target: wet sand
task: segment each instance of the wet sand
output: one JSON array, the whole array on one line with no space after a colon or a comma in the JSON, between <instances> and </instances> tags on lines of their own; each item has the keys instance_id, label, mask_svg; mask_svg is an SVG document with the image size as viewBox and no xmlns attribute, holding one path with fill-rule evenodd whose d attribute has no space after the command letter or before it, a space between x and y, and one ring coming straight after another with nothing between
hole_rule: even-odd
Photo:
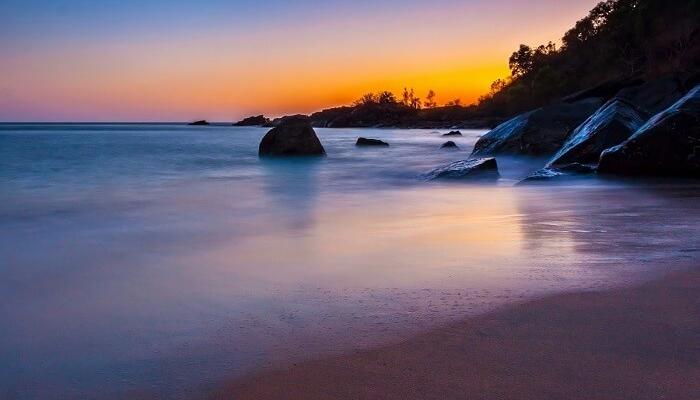
<instances>
[{"instance_id":1,"label":"wet sand","mask_svg":"<svg viewBox=\"0 0 700 400\"><path fill-rule=\"evenodd\" d=\"M396 344L340 356L303 362L275 370L268 370L231 383L212 397L225 399L569 399L700 399L700 266L695 265L640 286L602 291L558 295L503 308L497 311L444 327Z\"/></svg>"}]
</instances>

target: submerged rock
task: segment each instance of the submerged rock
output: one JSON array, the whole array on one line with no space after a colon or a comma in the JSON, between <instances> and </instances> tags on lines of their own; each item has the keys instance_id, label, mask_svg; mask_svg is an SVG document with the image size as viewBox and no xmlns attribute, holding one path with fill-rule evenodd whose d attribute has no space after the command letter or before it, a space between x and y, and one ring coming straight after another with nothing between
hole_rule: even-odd
<instances>
[{"instance_id":1,"label":"submerged rock","mask_svg":"<svg viewBox=\"0 0 700 400\"><path fill-rule=\"evenodd\" d=\"M700 84L667 109L654 116L641 127L625 142L604 151L601 155L598 169L600 173L631 175L655 175L682 176L700 178Z\"/></svg>"},{"instance_id":2,"label":"submerged rock","mask_svg":"<svg viewBox=\"0 0 700 400\"><path fill-rule=\"evenodd\" d=\"M459 148L456 144L455 142L451 141L447 141L441 145L441 148Z\"/></svg>"},{"instance_id":3,"label":"submerged rock","mask_svg":"<svg viewBox=\"0 0 700 400\"><path fill-rule=\"evenodd\" d=\"M612 99L577 127L561 148L546 165L546 167L558 166L574 162L596 164L604 150L622 142L631 136L646 120L647 115L625 100Z\"/></svg>"},{"instance_id":4,"label":"submerged rock","mask_svg":"<svg viewBox=\"0 0 700 400\"><path fill-rule=\"evenodd\" d=\"M541 156L555 153L562 145L572 130L578 126L598 108L602 102L599 98L591 98L572 103L563 102L548 106L516 116L493 129L477 141L472 156L504 154Z\"/></svg>"},{"instance_id":5,"label":"submerged rock","mask_svg":"<svg viewBox=\"0 0 700 400\"><path fill-rule=\"evenodd\" d=\"M459 131L451 131L447 133L440 136L446 137L455 136L462 136L462 133Z\"/></svg>"},{"instance_id":6,"label":"submerged rock","mask_svg":"<svg viewBox=\"0 0 700 400\"><path fill-rule=\"evenodd\" d=\"M210 123L208 121L204 120L199 120L195 121L188 123L188 125L197 126L203 126L210 125Z\"/></svg>"},{"instance_id":7,"label":"submerged rock","mask_svg":"<svg viewBox=\"0 0 700 400\"><path fill-rule=\"evenodd\" d=\"M463 160L454 162L446 166L435 169L424 176L426 180L444 179L473 180L497 180L499 177L498 166L495 158L475 158L473 159Z\"/></svg>"},{"instance_id":8,"label":"submerged rock","mask_svg":"<svg viewBox=\"0 0 700 400\"><path fill-rule=\"evenodd\" d=\"M311 125L309 118L302 115L284 117L275 128L271 129L262 139L259 146L259 156L291 156L314 155L325 155L325 151L314 130Z\"/></svg>"},{"instance_id":9,"label":"submerged rock","mask_svg":"<svg viewBox=\"0 0 700 400\"><path fill-rule=\"evenodd\" d=\"M549 182L559 180L559 178L571 177L578 175L588 175L595 172L595 167L578 163L573 163L555 167L546 167L531 174L519 182L518 185L522 184L541 183Z\"/></svg>"},{"instance_id":10,"label":"submerged rock","mask_svg":"<svg viewBox=\"0 0 700 400\"><path fill-rule=\"evenodd\" d=\"M356 146L389 146L389 144L383 141L377 139L373 139L369 138L359 137L356 142Z\"/></svg>"},{"instance_id":11,"label":"submerged rock","mask_svg":"<svg viewBox=\"0 0 700 400\"><path fill-rule=\"evenodd\" d=\"M233 124L235 126L263 126L270 123L270 119L267 118L262 115L252 116L243 119Z\"/></svg>"}]
</instances>

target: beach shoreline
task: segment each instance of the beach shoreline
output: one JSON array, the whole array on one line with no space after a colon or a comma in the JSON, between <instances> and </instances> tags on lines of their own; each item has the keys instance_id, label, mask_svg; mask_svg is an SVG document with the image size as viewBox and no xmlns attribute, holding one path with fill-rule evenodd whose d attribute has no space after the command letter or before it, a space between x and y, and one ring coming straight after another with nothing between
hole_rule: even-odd
<instances>
[{"instance_id":1,"label":"beach shoreline","mask_svg":"<svg viewBox=\"0 0 700 400\"><path fill-rule=\"evenodd\" d=\"M327 358L316 359L266 370L228 384L211 397L218 399L282 399L361 398L404 399L408 398L531 399L565 398L570 399L656 399L660 398L697 399L700 393L700 359L700 267L695 263L643 284L598 291L559 294L500 308L496 311L438 328L398 343Z\"/></svg>"}]
</instances>

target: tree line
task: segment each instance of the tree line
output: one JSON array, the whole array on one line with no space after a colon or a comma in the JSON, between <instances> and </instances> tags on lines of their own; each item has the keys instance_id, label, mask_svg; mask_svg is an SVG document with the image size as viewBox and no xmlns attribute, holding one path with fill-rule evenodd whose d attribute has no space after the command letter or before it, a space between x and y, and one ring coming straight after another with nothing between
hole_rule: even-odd
<instances>
[{"instance_id":1,"label":"tree line","mask_svg":"<svg viewBox=\"0 0 700 400\"><path fill-rule=\"evenodd\" d=\"M413 88L404 87L402 92L400 98L390 91L369 92L363 95L352 104L355 106L361 106L381 104L386 105L400 105L418 110L423 109L430 109L438 107L436 99L436 94L434 90L430 89L423 100L417 96ZM445 103L445 106L460 106L462 101L458 98Z\"/></svg>"},{"instance_id":2,"label":"tree line","mask_svg":"<svg viewBox=\"0 0 700 400\"><path fill-rule=\"evenodd\" d=\"M490 93L480 98L478 105L481 110L494 114L507 115L540 106L566 95L607 81L631 78L653 78L669 75L697 75L700 61L700 0L606 0L597 5L582 19L562 37L560 47L551 42L534 47L523 44L509 57L510 76L492 83Z\"/></svg>"}]
</instances>

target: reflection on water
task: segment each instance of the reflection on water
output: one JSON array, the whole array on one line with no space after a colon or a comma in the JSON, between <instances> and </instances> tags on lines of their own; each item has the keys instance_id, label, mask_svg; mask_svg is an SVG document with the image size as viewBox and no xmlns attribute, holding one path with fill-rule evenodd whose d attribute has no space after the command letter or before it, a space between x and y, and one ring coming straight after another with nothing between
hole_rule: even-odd
<instances>
[{"instance_id":1,"label":"reflection on water","mask_svg":"<svg viewBox=\"0 0 700 400\"><path fill-rule=\"evenodd\" d=\"M278 210L283 210L283 216L290 220L280 222L287 228L292 229L305 229L312 225L313 213L316 207L316 198L318 194L317 171L325 160L319 157L271 158L260 159L263 172L264 189L270 201L270 206Z\"/></svg>"},{"instance_id":2,"label":"reflection on water","mask_svg":"<svg viewBox=\"0 0 700 400\"><path fill-rule=\"evenodd\" d=\"M571 186L531 187L424 184L414 179L418 172L456 156L437 151L442 138L427 131L364 130L362 134L392 142L390 157L371 148L355 152L356 130L320 131L329 156L319 160L256 160L256 144L264 130L228 129L166 133L132 128L124 132L60 134L68 154L77 142L96 151L73 154L68 166L51 154L38 155L36 146L62 147L44 136L27 148L34 133L0 134L3 144L41 157L34 173L21 168L26 156L6 156L0 169L0 316L6 323L0 328L0 398L196 397L219 381L274 363L376 344L504 304L547 293L603 287L644 279L672 263L696 262L700 247L699 187L690 184L640 185L586 181ZM527 160L505 160L506 180L528 173ZM154 151L128 155L136 141ZM477 135L466 135L460 144L466 152ZM106 163L95 172L96 156Z\"/></svg>"}]
</instances>

